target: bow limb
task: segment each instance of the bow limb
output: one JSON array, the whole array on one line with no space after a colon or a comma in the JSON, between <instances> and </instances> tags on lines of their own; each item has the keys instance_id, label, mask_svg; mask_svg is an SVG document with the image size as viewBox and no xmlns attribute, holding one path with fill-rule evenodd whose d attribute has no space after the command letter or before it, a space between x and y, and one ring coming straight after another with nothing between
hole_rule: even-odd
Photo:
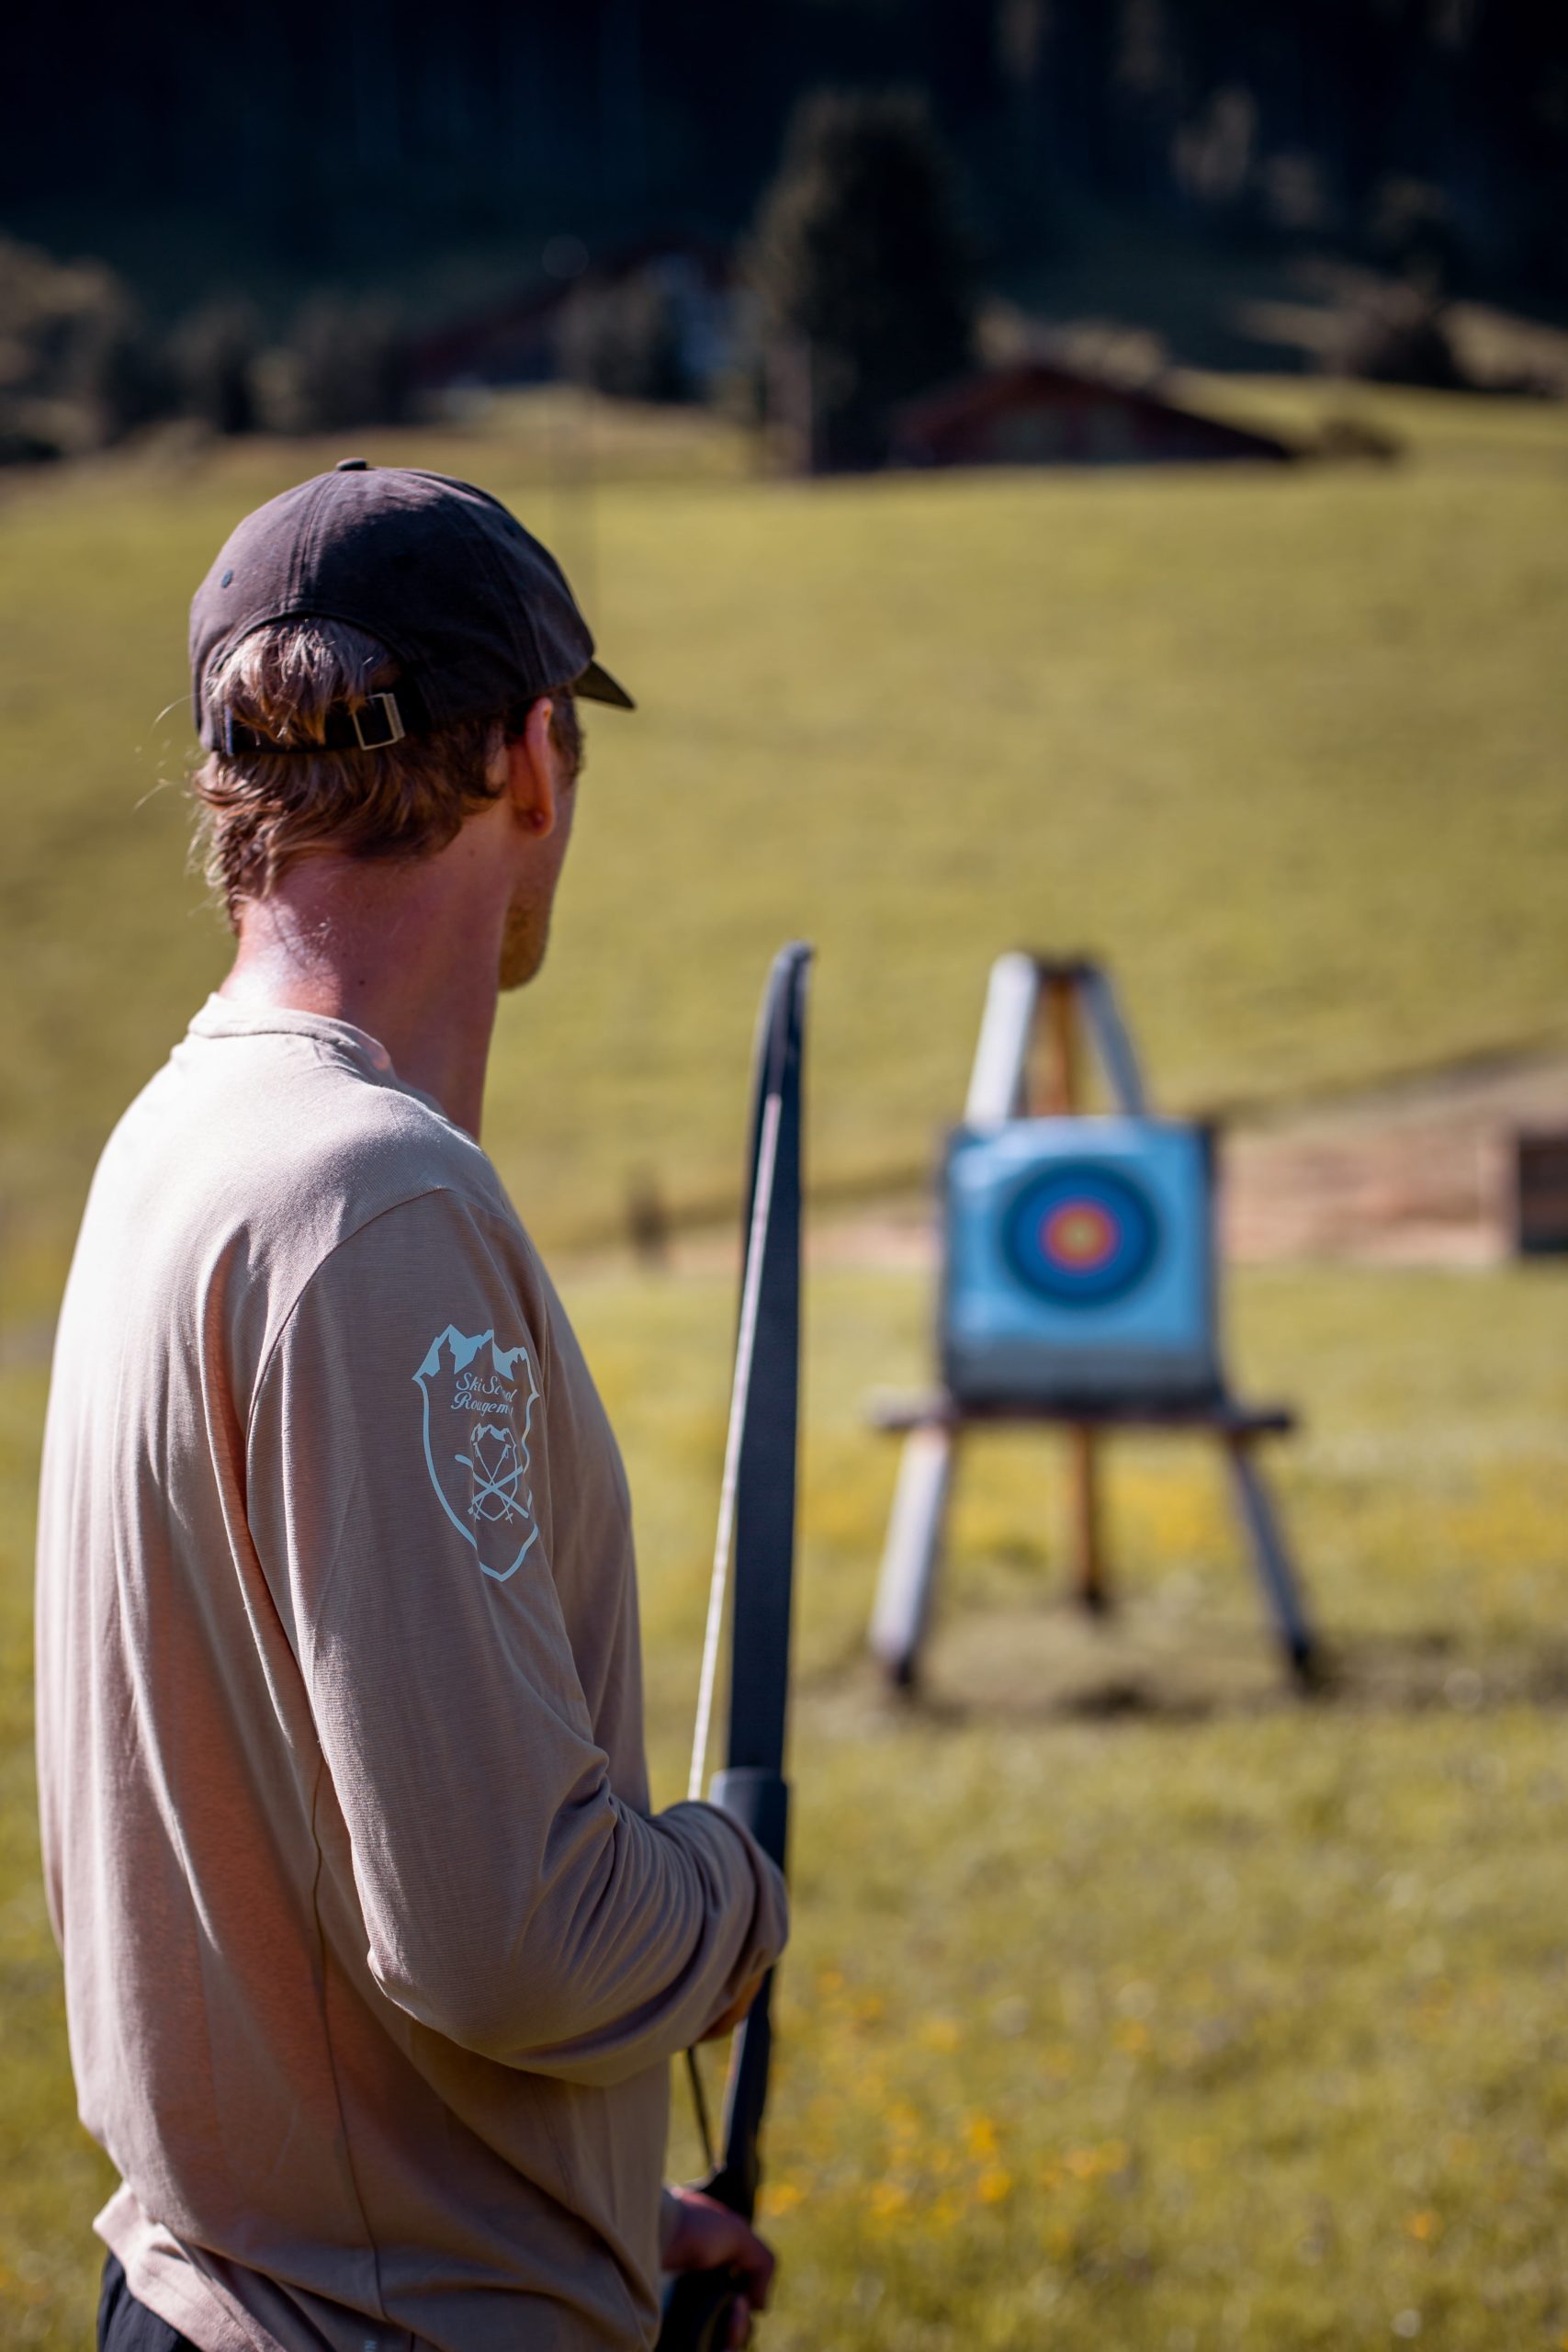
<instances>
[{"instance_id":1,"label":"bow limb","mask_svg":"<svg viewBox=\"0 0 1568 2352\"><path fill-rule=\"evenodd\" d=\"M782 1871L787 1853L788 1789L784 1772L794 1555L799 1370L802 1069L807 948L796 944L780 953L770 977L757 1043L740 1315L692 1777L692 1794L702 1794L731 1553L734 1562L726 1761L711 1785L710 1799L743 1824ZM770 1974L733 2040L718 2162L703 2188L750 2222L754 2216L760 2178L760 2139L768 2090L772 2045ZM697 2273L677 2277L666 2296L659 2352L704 2352L725 2344L740 2282L730 2273Z\"/></svg>"}]
</instances>

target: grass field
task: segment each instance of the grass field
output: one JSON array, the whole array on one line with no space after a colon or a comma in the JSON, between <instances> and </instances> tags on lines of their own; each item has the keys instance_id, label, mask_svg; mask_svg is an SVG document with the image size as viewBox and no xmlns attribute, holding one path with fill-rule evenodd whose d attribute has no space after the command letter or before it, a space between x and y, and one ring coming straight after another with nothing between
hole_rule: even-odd
<instances>
[{"instance_id":1,"label":"grass field","mask_svg":"<svg viewBox=\"0 0 1568 2352\"><path fill-rule=\"evenodd\" d=\"M773 2352L944 2352L1109 2343L1137 2352L1375 2347L1414 2333L1450 2352L1560 2345L1568 2335L1561 2242L1568 2071L1568 1781L1562 1707L1568 1693L1568 1283L1548 1270L1525 1275L1255 1273L1239 1293L1239 1360L1251 1383L1303 1397L1310 1432L1280 1458L1285 1495L1341 1672L1337 1694L1304 1706L1281 1693L1208 1459L1191 1445L1128 1449L1111 1489L1127 1606L1108 1630L1084 1630L1058 1597L1051 1456L1034 1442L993 1442L969 1470L928 1704L908 1713L884 1702L858 1655L893 1461L857 1424L864 1387L918 1372L925 1301L907 1276L826 1275L813 1288L795 1766L798 1928L785 1974L767 2211L784 2257ZM83 2232L103 2169L73 2125L53 1960L35 1874L25 1737L27 1527L39 1380L13 1374L4 1387L4 1872L0 1898L8 2099L0 2146L0 2343L65 2349L84 2343L94 2260ZM719 1279L662 1283L594 1276L570 1299L625 1443L641 1524L655 1770L663 1798L682 1781L722 1424L731 1292Z\"/></svg>"},{"instance_id":2,"label":"grass field","mask_svg":"<svg viewBox=\"0 0 1568 2352\"><path fill-rule=\"evenodd\" d=\"M818 944L815 1165L823 1184L908 1181L958 1097L989 957L1019 940L1113 956L1168 1101L1210 1104L1359 1078L1564 1028L1568 945L1558 900L1568 820L1559 766L1568 701L1559 636L1568 574L1568 413L1541 404L1404 397L1384 404L1411 445L1395 468L908 478L806 487L735 479L733 444L656 445L642 480L616 444L591 497L576 444L512 434L403 439L387 452L475 473L542 524L589 590L604 651L644 700L636 719L600 716L552 963L536 991L504 1010L490 1112L491 1146L543 1241L584 1240L615 1226L629 1175L647 1169L677 1204L728 1197L737 1155L736 1066L771 945L797 931ZM3 811L0 1243L12 1307L44 1311L100 1135L223 967L224 936L184 868L184 605L236 514L335 451L262 447L186 465L105 467L14 495L0 517L0 808Z\"/></svg>"},{"instance_id":3,"label":"grass field","mask_svg":"<svg viewBox=\"0 0 1568 2352\"><path fill-rule=\"evenodd\" d=\"M1568 2345L1562 2234L1568 1985L1568 1283L1548 1267L1479 1275L1271 1270L1237 1286L1237 1356L1246 1388L1302 1402L1307 1434L1279 1455L1282 1488L1339 1675L1310 1705L1282 1692L1209 1462L1190 1446L1126 1447L1111 1494L1125 1606L1090 1629L1062 1602L1049 1449L996 1438L967 1468L928 1697L912 1711L885 1702L859 1653L895 1463L858 1420L866 1388L921 1374L928 1301L908 1275L825 1271L812 1283L796 1751L798 1928L785 1973L766 2211L784 2259L772 2352L1354 2351L1416 2338L1451 2352ZM739 445L679 425L611 444L591 500L570 420L370 448L477 475L558 541L643 711L595 720L582 825L547 978L502 1015L489 1137L528 1218L552 1249L609 1231L633 1169L697 1205L734 1191L748 1035L767 955L791 931L817 939L812 1160L820 1192L912 1181L960 1092L988 958L1015 939L1111 953L1167 1101L1258 1101L1568 1031L1562 624L1568 570L1568 418L1540 403L1374 401L1411 444L1393 469L898 481L801 488L747 480ZM106 1126L223 967L223 935L182 865L182 619L187 591L234 514L331 452L253 447L198 461L129 460L12 492L1 512L0 1306L0 2346L72 2352L86 2340L95 2262L85 2231L107 2170L75 2126L32 1823L28 1557L46 1322L86 1174ZM722 1278L633 1279L585 1257L565 1284L628 1454L645 1566L650 1724L660 1795L682 1783L719 1458L733 1295ZM1247 395L1299 420L1299 390Z\"/></svg>"}]
</instances>

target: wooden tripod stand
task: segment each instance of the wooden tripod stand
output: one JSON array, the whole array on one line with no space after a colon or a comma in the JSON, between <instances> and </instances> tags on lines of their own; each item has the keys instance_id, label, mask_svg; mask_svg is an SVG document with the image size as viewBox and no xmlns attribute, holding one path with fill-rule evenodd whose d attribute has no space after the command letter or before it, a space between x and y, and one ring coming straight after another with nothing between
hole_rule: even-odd
<instances>
[{"instance_id":1,"label":"wooden tripod stand","mask_svg":"<svg viewBox=\"0 0 1568 2352\"><path fill-rule=\"evenodd\" d=\"M1111 1603L1100 1502L1102 1439L1114 1429L1191 1430L1212 1435L1221 1447L1240 1524L1289 1669L1303 1683L1314 1680L1317 1654L1281 1521L1254 1454L1258 1441L1295 1428L1290 1408L1243 1407L1222 1383L1215 1396L1179 1403L1120 1398L1100 1404L964 1405L944 1389L873 1400L872 1424L905 1440L870 1632L870 1645L896 1687L914 1685L937 1582L960 1440L967 1427L1028 1422L1060 1426L1068 1441L1072 1571L1076 1594L1084 1608L1101 1614ZM1072 1116L1081 1112L1081 1065L1086 1043L1097 1059L1109 1100L1123 1116L1148 1115L1143 1076L1107 973L1092 962L1011 954L994 965L964 1113L965 1125L980 1126L1028 1115Z\"/></svg>"}]
</instances>

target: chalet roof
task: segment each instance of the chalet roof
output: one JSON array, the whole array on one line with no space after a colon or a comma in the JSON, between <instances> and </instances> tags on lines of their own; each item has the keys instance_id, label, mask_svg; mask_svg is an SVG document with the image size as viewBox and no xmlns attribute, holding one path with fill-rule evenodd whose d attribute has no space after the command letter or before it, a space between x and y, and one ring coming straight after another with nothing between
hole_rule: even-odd
<instances>
[{"instance_id":1,"label":"chalet roof","mask_svg":"<svg viewBox=\"0 0 1568 2352\"><path fill-rule=\"evenodd\" d=\"M1049 360L1032 358L978 371L900 404L893 419L895 448L908 456L940 459L944 449L995 417L1038 408L1111 408L1135 418L1156 434L1161 426L1179 431L1183 442L1196 453L1278 462L1290 460L1301 453L1289 443L1272 434L1226 422L1183 405L1149 388L1131 385Z\"/></svg>"}]
</instances>

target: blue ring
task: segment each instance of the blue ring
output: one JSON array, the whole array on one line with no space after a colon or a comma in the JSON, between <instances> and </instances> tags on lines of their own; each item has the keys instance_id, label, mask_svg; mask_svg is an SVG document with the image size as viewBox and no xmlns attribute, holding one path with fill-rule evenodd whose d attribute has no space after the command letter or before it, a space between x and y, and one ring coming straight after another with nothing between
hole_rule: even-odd
<instances>
[{"instance_id":1,"label":"blue ring","mask_svg":"<svg viewBox=\"0 0 1568 2352\"><path fill-rule=\"evenodd\" d=\"M1097 1161L1059 1161L1046 1170L1031 1171L1002 1212L1002 1251L1011 1272L1027 1290L1055 1307L1099 1308L1125 1297L1146 1277L1157 1252L1161 1232L1156 1207L1145 1190L1119 1170ZM1111 1223L1114 1238L1109 1256L1091 1267L1073 1268L1047 1256L1042 1233L1049 1218L1065 1207L1079 1204L1098 1209Z\"/></svg>"}]
</instances>

